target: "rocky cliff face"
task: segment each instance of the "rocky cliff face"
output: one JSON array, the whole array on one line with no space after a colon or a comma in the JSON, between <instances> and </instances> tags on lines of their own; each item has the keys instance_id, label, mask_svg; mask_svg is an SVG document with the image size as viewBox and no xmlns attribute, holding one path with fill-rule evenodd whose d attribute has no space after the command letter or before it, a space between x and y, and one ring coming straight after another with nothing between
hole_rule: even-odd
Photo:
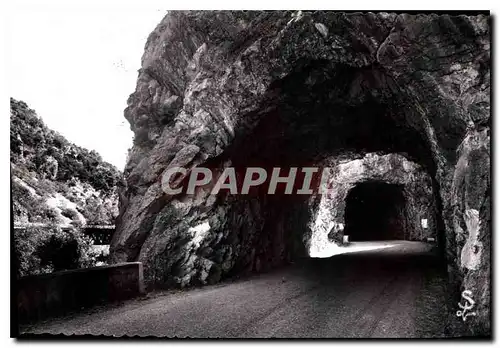
<instances>
[{"instance_id":1,"label":"rocky cliff face","mask_svg":"<svg viewBox=\"0 0 500 348\"><path fill-rule=\"evenodd\" d=\"M268 167L316 166L331 158L348 161L361 158L367 153L398 154L425 171L430 187L424 190L430 194L437 213L434 225L440 247L445 248L455 294L451 301L458 302L460 290L473 290L482 312L471 329L477 333L489 332L490 196L489 160L490 98L490 29L488 16L463 16L283 11L269 12L223 12L170 12L148 38L136 89L129 99L125 115L135 133L134 147L125 171L128 186L121 192L121 207L117 231L112 242L111 255L115 262L139 260L144 262L146 279L153 285L185 285L218 281L221 277L252 271L260 271L286 262L295 256L307 254L307 233L317 213L310 197L288 197L257 194L251 196L211 195L202 189L197 195L165 195L161 188L161 177L165 170L174 166L191 169L200 165L214 168L259 166Z\"/></svg>"}]
</instances>

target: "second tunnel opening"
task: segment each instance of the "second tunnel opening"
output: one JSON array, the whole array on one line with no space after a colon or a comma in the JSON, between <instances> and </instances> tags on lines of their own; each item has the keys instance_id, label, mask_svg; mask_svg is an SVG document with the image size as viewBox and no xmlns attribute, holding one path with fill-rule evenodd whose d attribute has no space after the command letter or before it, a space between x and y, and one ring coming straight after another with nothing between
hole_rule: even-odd
<instances>
[{"instance_id":1,"label":"second tunnel opening","mask_svg":"<svg viewBox=\"0 0 500 348\"><path fill-rule=\"evenodd\" d=\"M353 241L404 240L406 227L405 199L402 185L383 183L385 182L364 182L358 184L351 189L346 199L345 223L346 221L345 233Z\"/></svg>"}]
</instances>

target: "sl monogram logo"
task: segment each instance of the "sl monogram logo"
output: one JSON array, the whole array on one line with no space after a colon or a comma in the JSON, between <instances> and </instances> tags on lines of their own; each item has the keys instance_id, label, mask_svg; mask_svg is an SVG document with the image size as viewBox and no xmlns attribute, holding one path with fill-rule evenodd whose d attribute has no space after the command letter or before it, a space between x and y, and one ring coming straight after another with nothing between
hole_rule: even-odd
<instances>
[{"instance_id":1,"label":"sl monogram logo","mask_svg":"<svg viewBox=\"0 0 500 348\"><path fill-rule=\"evenodd\" d=\"M475 312L467 312L470 310L474 307L475 303L471 296L472 296L472 292L469 290L464 290L461 295L464 300L466 301L465 304L458 303L458 306L463 310L459 310L455 313L457 317L462 317L463 321L465 322L467 317L470 316L475 316L478 314Z\"/></svg>"}]
</instances>

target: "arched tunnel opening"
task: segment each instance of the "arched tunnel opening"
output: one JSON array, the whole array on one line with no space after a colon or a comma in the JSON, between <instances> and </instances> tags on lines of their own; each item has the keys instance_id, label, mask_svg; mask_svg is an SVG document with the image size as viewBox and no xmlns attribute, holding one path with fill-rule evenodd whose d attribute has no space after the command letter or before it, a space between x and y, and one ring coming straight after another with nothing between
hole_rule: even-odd
<instances>
[{"instance_id":1,"label":"arched tunnel opening","mask_svg":"<svg viewBox=\"0 0 500 348\"><path fill-rule=\"evenodd\" d=\"M191 147L185 147L172 162L188 159L205 167L221 170L226 167L236 168L236 177L243 177L245 168L262 167L270 174L273 168L280 168L286 173L292 168L314 167L320 173L326 167L333 168L335 179L351 183L334 188L333 198L322 208L326 195L316 192L306 195L295 194L301 183L295 184L293 194L268 194L266 185L255 187L246 195L233 195L226 191L214 196L202 188L194 197L184 193L168 198L174 202L158 200L150 209L154 209L156 216L142 222L150 233L131 235L129 250L116 248L115 256L124 250L128 260L145 259L149 252L154 254L145 268L145 277L161 284L181 285L213 283L228 277L273 269L294 260L320 254L314 248L342 246L342 238L354 229L353 239L389 239L423 240L427 236L440 234L442 211L435 198L440 194L434 188L436 169L433 152L422 121L411 99L389 78L381 67L376 65L359 68L318 60L298 63L294 71L269 86L266 96L255 110L242 117L234 126L234 135L221 153L206 159L196 153L190 158ZM373 211L360 212L355 203L347 203L348 217L344 216L347 190L353 185L359 184L359 175L365 180L376 180L381 174L385 182L393 185L382 186L388 201L383 206L394 210L380 211L384 218L374 214L377 229L368 237L357 222L373 215ZM396 213L402 204L398 191L403 183L413 188L405 193L405 199L414 199L406 205L420 208ZM192 151L219 146L209 135L199 137ZM420 231L421 215L432 215L436 218L426 231ZM375 188L359 185L360 193L380 197ZM336 205L337 215L333 215L328 204ZM312 181L313 186L319 184L320 179L317 175ZM165 237L164 230L174 231ZM343 168L346 163L354 167Z\"/></svg>"},{"instance_id":2,"label":"arched tunnel opening","mask_svg":"<svg viewBox=\"0 0 500 348\"><path fill-rule=\"evenodd\" d=\"M190 21L181 16L176 26L159 26L144 60L136 92L129 99L126 114L136 136L126 171L126 186L122 191L120 214L110 250L112 262L143 261L145 281L151 286L186 286L215 283L227 278L270 270L297 260L323 257L328 264L329 251L345 251L344 236L357 243L392 240L432 245L446 263L446 270L458 285L473 284L489 254L489 209L489 122L489 46L485 21L454 20L401 15L393 18L365 14L353 21L343 15L327 23L328 16L314 13L284 19L276 37L263 37L267 25L248 33L239 19L230 30L221 30L209 36L211 22L194 18L188 32L180 28ZM259 167L267 170L313 167L319 169L332 168L332 194L268 194L265 184L246 194L210 194L211 187L201 187L197 194L164 194L160 183L163 172L176 165L185 169L184 181L195 167L223 169L232 166L241 178L246 168ZM488 282L479 281L478 292L486 294ZM455 36L465 39L470 48L460 46ZM361 261L359 277L368 276Z\"/></svg>"},{"instance_id":3,"label":"arched tunnel opening","mask_svg":"<svg viewBox=\"0 0 500 348\"><path fill-rule=\"evenodd\" d=\"M251 120L257 120L250 129L242 126L230 147L217 161L229 162L236 167L292 168L337 166L341 163L363 159L369 153L378 158L389 156L388 162L374 163L372 167L384 170L385 182L376 182L377 172L365 177L370 183L357 183L347 197L341 195L335 198L346 216L322 216L324 231L311 230L311 226L318 218L320 195L314 194L310 197L287 195L267 196L265 186L258 195L251 198L260 208L257 226L247 225L256 244L254 260L258 265L257 269L271 268L281 260L311 256L315 235L321 233L331 243L341 244L343 235L349 235L350 241L377 240L422 240L442 234L441 211L436 199L439 194L432 185L435 180L436 166L428 140L410 99L406 97L378 66L355 68L340 64L332 65L324 61L315 61L298 65L294 72L272 85L267 98L257 112L247 116ZM420 175L425 177L425 190L420 191L416 188L404 191L404 181L415 187ZM424 199L409 214L406 209L409 204L406 196L412 196L413 203ZM425 231L421 231L421 219L429 216L433 223ZM400 168L412 163L419 167L418 174ZM234 198L238 205L249 206L248 197ZM353 180L357 173L341 175L342 180ZM362 196L368 205L363 209L358 196ZM240 215L248 208L236 209ZM439 248L443 247L441 238Z\"/></svg>"},{"instance_id":4,"label":"arched tunnel opening","mask_svg":"<svg viewBox=\"0 0 500 348\"><path fill-rule=\"evenodd\" d=\"M358 184L353 188L349 192L346 199L345 228L344 233L349 236L350 241L404 240L406 239L407 218L405 210L406 203L403 193L403 188L401 185L389 184L381 182L364 182Z\"/></svg>"}]
</instances>

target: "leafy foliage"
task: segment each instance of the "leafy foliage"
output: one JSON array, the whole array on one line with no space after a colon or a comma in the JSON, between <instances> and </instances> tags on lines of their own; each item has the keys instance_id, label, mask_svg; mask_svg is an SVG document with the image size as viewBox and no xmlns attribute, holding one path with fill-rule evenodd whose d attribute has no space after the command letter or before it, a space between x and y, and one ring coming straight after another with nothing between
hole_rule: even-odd
<instances>
[{"instance_id":1,"label":"leafy foliage","mask_svg":"<svg viewBox=\"0 0 500 348\"><path fill-rule=\"evenodd\" d=\"M15 222L27 223L44 223L67 224L70 220L72 225L91 224L108 225L113 224L118 211L116 185L122 175L114 166L103 161L97 152L84 149L71 143L58 133L49 129L26 103L11 98L11 127L10 131L11 151L11 181Z\"/></svg>"},{"instance_id":2,"label":"leafy foliage","mask_svg":"<svg viewBox=\"0 0 500 348\"><path fill-rule=\"evenodd\" d=\"M26 103L11 98L11 125L10 132L11 154L11 162L18 164L22 162L28 170L43 174L52 175L54 170L56 170L55 180L64 182L75 177L82 181L90 184L97 190L108 192L112 190L120 179L121 173L112 165L103 161L100 155L95 151L90 151L71 143L58 133L48 128L34 110L30 109Z\"/></svg>"},{"instance_id":3,"label":"leafy foliage","mask_svg":"<svg viewBox=\"0 0 500 348\"><path fill-rule=\"evenodd\" d=\"M94 266L100 255L93 250L91 239L76 228L65 232L56 226L48 228L30 227L23 229L15 230L14 235L15 254L17 265L17 276L23 276L63 270Z\"/></svg>"},{"instance_id":4,"label":"leafy foliage","mask_svg":"<svg viewBox=\"0 0 500 348\"><path fill-rule=\"evenodd\" d=\"M112 225L118 211L116 185L122 174L112 165L103 161L97 152L84 149L71 143L58 133L48 128L35 112L24 103L11 98L11 127L10 131L11 153L11 189L14 221L29 227L14 230L14 244L17 275L22 276L92 266L99 262L105 261L106 257L92 245L92 240L77 227L86 224ZM58 226L74 226L70 231L63 230Z\"/></svg>"},{"instance_id":5,"label":"leafy foliage","mask_svg":"<svg viewBox=\"0 0 500 348\"><path fill-rule=\"evenodd\" d=\"M41 197L33 197L29 192L27 188L14 181L12 181L11 190L13 205L13 210L14 216L18 219L38 223L49 221L56 222L57 212L52 208L45 204L45 199Z\"/></svg>"}]
</instances>

